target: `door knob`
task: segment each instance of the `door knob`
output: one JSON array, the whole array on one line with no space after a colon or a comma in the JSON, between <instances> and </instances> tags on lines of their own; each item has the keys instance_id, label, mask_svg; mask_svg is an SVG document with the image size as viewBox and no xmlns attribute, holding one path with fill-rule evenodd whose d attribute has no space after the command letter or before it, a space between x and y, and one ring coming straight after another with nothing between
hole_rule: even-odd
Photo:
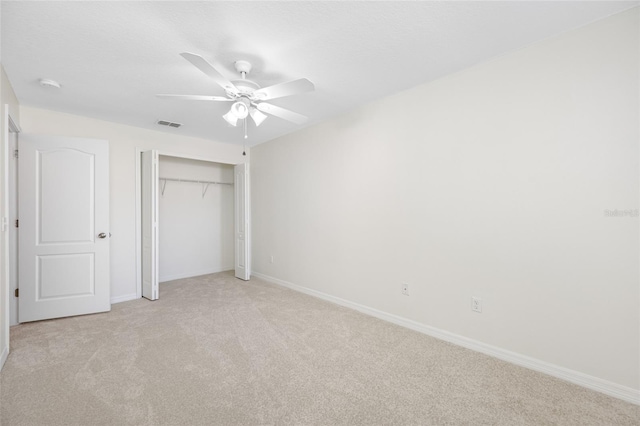
<instances>
[{"instance_id":1,"label":"door knob","mask_svg":"<svg viewBox=\"0 0 640 426\"><path fill-rule=\"evenodd\" d=\"M105 233L102 233L98 234L98 237L102 239L106 238L107 236L107 234Z\"/></svg>"}]
</instances>

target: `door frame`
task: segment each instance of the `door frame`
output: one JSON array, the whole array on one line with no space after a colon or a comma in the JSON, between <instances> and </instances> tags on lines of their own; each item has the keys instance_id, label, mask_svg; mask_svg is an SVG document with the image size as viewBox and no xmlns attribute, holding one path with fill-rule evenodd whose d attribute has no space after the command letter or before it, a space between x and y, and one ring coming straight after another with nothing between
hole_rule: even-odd
<instances>
[{"instance_id":1,"label":"door frame","mask_svg":"<svg viewBox=\"0 0 640 426\"><path fill-rule=\"evenodd\" d=\"M211 157L172 152L153 148L144 148L136 147L135 151L136 185L135 206L136 212L135 237L136 243L136 299L142 298L142 203L141 160L141 153L144 151L153 150L157 151L158 156L167 156L186 159L210 162L234 166L241 163L232 163ZM250 203L251 199L250 190L250 184L247 180L246 187L248 195L248 202L246 207L248 214L248 224L247 243L249 246L249 253L251 253L251 248ZM247 264L249 271L249 276L251 270L250 255Z\"/></svg>"},{"instance_id":2,"label":"door frame","mask_svg":"<svg viewBox=\"0 0 640 426\"><path fill-rule=\"evenodd\" d=\"M0 214L0 225L1 229L0 236L0 263L3 267L0 276L0 291L2 295L3 306L1 306L2 316L0 319L0 325L2 332L0 335L4 336L4 341L0 342L0 369L2 368L10 350L10 296L10 275L11 265L9 251L9 235L11 227L9 221L9 213L10 191L12 195L17 193L17 186L9 184L9 173L8 166L11 155L9 151L9 134L14 133L19 134L21 131L20 127L13 118L11 113L9 104L3 104L3 133L1 137L2 152L0 156L2 160L1 168L2 174L0 181L2 184L2 198L0 202L1 209Z\"/></svg>"},{"instance_id":3,"label":"door frame","mask_svg":"<svg viewBox=\"0 0 640 426\"><path fill-rule=\"evenodd\" d=\"M13 162L14 176L9 175L7 180L9 189L6 192L9 198L7 216L9 221L8 232L9 248L8 257L9 265L8 270L9 278L9 303L10 327L19 324L18 320L19 314L18 299L15 295L15 291L19 288L19 228L14 225L12 219L18 220L19 216L19 193L18 188L19 162L17 157L11 153L11 148L9 145L11 141L11 134L15 134L16 141L15 150L19 151L20 146L19 141L19 135L21 131L9 115L7 147L9 150L8 161ZM11 245L13 239L15 242L15 251ZM15 217L11 217L13 212L15 212ZM8 164L8 173L11 168Z\"/></svg>"}]
</instances>

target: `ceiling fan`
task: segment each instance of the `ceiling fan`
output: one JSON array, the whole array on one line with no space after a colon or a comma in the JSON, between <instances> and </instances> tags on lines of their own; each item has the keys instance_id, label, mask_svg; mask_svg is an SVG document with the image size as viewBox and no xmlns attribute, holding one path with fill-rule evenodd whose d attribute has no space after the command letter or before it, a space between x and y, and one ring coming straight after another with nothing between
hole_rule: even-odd
<instances>
[{"instance_id":1,"label":"ceiling fan","mask_svg":"<svg viewBox=\"0 0 640 426\"><path fill-rule=\"evenodd\" d=\"M188 100L200 100L209 101L232 102L231 108L223 117L231 126L237 126L239 119L244 121L246 139L246 119L249 115L258 127L267 117L266 113L301 125L308 120L306 116L266 102L264 101L314 91L314 85L307 79L303 78L262 88L255 82L246 78L252 67L250 62L242 60L234 62L235 68L241 75L241 79L230 80L226 78L201 56L193 53L184 52L179 54L196 67L224 89L226 96L186 95L158 94L159 97Z\"/></svg>"}]
</instances>

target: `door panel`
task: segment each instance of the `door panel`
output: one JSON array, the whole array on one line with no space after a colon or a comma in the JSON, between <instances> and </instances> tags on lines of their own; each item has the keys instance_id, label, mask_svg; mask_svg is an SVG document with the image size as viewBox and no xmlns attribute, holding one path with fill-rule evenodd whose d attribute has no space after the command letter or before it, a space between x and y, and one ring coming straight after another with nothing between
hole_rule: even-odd
<instances>
[{"instance_id":1,"label":"door panel","mask_svg":"<svg viewBox=\"0 0 640 426\"><path fill-rule=\"evenodd\" d=\"M19 321L23 322L100 312L110 311L109 248L109 142L101 140L22 135L19 162L19 203L20 219L19 252Z\"/></svg>"},{"instance_id":2,"label":"door panel","mask_svg":"<svg viewBox=\"0 0 640 426\"><path fill-rule=\"evenodd\" d=\"M40 207L40 219L37 224L37 234L39 244L91 243L95 242L95 227L93 210L95 206L95 185L93 179L95 172L94 155L76 150L64 149L64 150L37 151L37 173L39 173L39 181L36 186L37 196Z\"/></svg>"},{"instance_id":3,"label":"door panel","mask_svg":"<svg viewBox=\"0 0 640 426\"><path fill-rule=\"evenodd\" d=\"M141 181L142 203L141 202L142 213L142 296L150 300L155 300L159 298L158 268L158 232L157 234L158 215L158 152L154 150L142 152L141 158Z\"/></svg>"},{"instance_id":4,"label":"door panel","mask_svg":"<svg viewBox=\"0 0 640 426\"><path fill-rule=\"evenodd\" d=\"M250 252L249 229L249 194L248 185L249 181L248 176L248 164L240 164L235 166L235 177L234 181L235 195L235 277L245 280L250 280Z\"/></svg>"},{"instance_id":5,"label":"door panel","mask_svg":"<svg viewBox=\"0 0 640 426\"><path fill-rule=\"evenodd\" d=\"M37 268L36 279L37 285L36 300L54 299L74 296L95 295L95 278L94 273L95 265L93 253L82 253L79 254L37 256Z\"/></svg>"}]
</instances>

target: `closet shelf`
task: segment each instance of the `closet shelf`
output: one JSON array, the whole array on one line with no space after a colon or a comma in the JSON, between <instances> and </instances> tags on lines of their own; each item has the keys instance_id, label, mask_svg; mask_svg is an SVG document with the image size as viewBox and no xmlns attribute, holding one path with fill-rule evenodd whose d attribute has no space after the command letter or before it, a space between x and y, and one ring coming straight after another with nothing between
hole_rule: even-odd
<instances>
[{"instance_id":1,"label":"closet shelf","mask_svg":"<svg viewBox=\"0 0 640 426\"><path fill-rule=\"evenodd\" d=\"M167 181L178 182L195 183L202 184L202 197L204 198L205 195L210 184L211 185L226 185L233 186L233 183L213 181L198 180L186 179L174 178L160 177L159 179L161 182L161 195L164 195L166 185Z\"/></svg>"}]
</instances>

